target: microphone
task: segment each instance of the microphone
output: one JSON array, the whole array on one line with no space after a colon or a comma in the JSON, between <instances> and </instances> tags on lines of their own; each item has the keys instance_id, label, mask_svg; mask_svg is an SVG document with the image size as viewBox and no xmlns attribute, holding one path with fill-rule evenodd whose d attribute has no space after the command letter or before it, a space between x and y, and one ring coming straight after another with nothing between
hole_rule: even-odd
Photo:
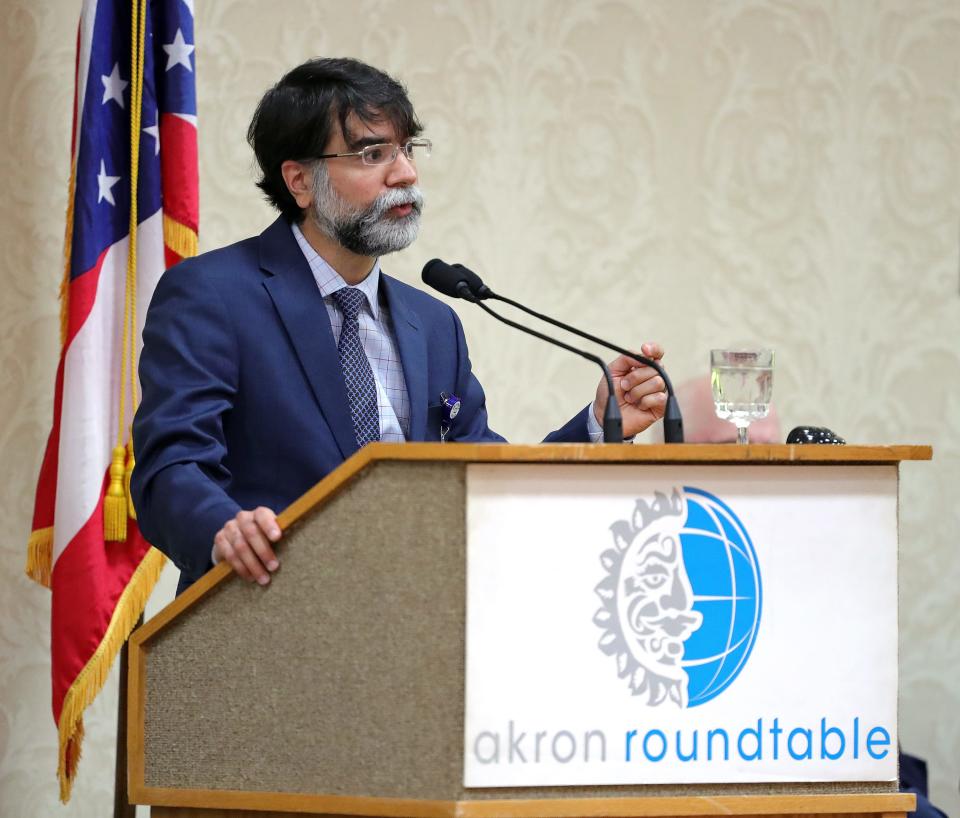
<instances>
[{"instance_id":1,"label":"microphone","mask_svg":"<svg viewBox=\"0 0 960 818\"><path fill-rule=\"evenodd\" d=\"M462 298L473 303L493 295L489 289L474 272L460 264L449 265L439 259L433 259L424 266L422 272L422 281L431 287L453 298Z\"/></svg>"},{"instance_id":2,"label":"microphone","mask_svg":"<svg viewBox=\"0 0 960 818\"><path fill-rule=\"evenodd\" d=\"M453 297L462 297L485 308L479 301L487 299L499 300L548 323L587 340L637 360L655 370L663 380L668 396L663 420L664 430L664 441L668 443L682 443L684 439L682 417L671 380L659 362L616 345L538 312L518 302L495 293L472 271L460 264L449 265L438 259L433 259L423 268L423 279L425 283ZM615 392L611 390L609 395L613 396Z\"/></svg>"},{"instance_id":3,"label":"microphone","mask_svg":"<svg viewBox=\"0 0 960 818\"><path fill-rule=\"evenodd\" d=\"M503 317L482 302L483 297L492 297L492 291L485 287L477 275L461 265L449 265L438 259L433 259L424 266L421 279L429 286L452 298L462 298L473 303L498 320L507 325L571 352L600 366L608 386L610 397L615 394L611 373L603 360L591 353L576 348ZM608 398L602 426L604 443L623 443L622 416L616 401Z\"/></svg>"}]
</instances>

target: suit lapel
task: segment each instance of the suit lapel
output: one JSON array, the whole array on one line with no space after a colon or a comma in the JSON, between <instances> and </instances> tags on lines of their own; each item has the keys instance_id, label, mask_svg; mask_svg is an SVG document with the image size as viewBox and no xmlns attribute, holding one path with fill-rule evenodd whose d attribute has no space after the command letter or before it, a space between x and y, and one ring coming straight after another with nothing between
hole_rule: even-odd
<instances>
[{"instance_id":1,"label":"suit lapel","mask_svg":"<svg viewBox=\"0 0 960 818\"><path fill-rule=\"evenodd\" d=\"M410 420L409 441L421 441L425 440L428 398L427 389L427 349L426 340L419 318L404 296L404 288L395 280L381 272L381 286L384 290L391 316L410 403Z\"/></svg>"},{"instance_id":2,"label":"suit lapel","mask_svg":"<svg viewBox=\"0 0 960 818\"><path fill-rule=\"evenodd\" d=\"M287 223L281 217L260 236L260 267L271 274L263 283L286 329L307 379L344 458L348 457L358 450L349 407L349 401L341 370L337 348L323 300L309 267Z\"/></svg>"}]
</instances>

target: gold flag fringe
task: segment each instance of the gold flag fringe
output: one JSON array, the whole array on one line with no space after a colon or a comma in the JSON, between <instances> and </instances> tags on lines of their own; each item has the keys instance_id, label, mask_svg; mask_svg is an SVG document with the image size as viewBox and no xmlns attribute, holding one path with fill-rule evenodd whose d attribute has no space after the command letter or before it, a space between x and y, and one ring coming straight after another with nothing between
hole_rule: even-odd
<instances>
[{"instance_id":1,"label":"gold flag fringe","mask_svg":"<svg viewBox=\"0 0 960 818\"><path fill-rule=\"evenodd\" d=\"M51 581L52 563L53 526L34 530L30 535L27 546L27 556L25 570L26 575L39 584L49 589Z\"/></svg>"},{"instance_id":2,"label":"gold flag fringe","mask_svg":"<svg viewBox=\"0 0 960 818\"><path fill-rule=\"evenodd\" d=\"M164 214L163 219L163 230L164 244L183 259L197 255L198 250L198 235L194 230Z\"/></svg>"},{"instance_id":3,"label":"gold flag fringe","mask_svg":"<svg viewBox=\"0 0 960 818\"><path fill-rule=\"evenodd\" d=\"M136 569L118 601L105 634L93 655L77 676L64 698L59 720L59 754L58 773L61 801L66 804L69 799L82 749L83 729L83 713L96 697L105 683L114 660L139 618L167 560L159 551L151 547Z\"/></svg>"}]
</instances>

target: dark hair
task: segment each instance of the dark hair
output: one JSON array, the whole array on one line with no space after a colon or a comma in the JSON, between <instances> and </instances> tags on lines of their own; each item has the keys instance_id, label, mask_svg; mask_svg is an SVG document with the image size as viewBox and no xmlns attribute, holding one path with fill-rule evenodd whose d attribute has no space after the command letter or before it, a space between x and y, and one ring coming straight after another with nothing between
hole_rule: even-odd
<instances>
[{"instance_id":1,"label":"dark hair","mask_svg":"<svg viewBox=\"0 0 960 818\"><path fill-rule=\"evenodd\" d=\"M403 85L385 73L358 60L347 58L325 58L311 60L293 69L265 94L258 105L247 132L247 139L254 151L262 175L257 184L272 204L290 221L300 223L304 215L288 190L281 172L281 164L288 160L307 160L323 154L333 132L334 122L338 123L342 134L347 137L346 121L352 112L367 126L386 121L392 125L401 141L417 135L423 130Z\"/></svg>"}]
</instances>

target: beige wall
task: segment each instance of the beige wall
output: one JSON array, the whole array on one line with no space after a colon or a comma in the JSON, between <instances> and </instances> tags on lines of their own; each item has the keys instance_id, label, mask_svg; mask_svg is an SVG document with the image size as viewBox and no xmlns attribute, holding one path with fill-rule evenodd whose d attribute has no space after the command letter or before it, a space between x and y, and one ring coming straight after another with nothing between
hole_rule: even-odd
<instances>
[{"instance_id":1,"label":"beige wall","mask_svg":"<svg viewBox=\"0 0 960 818\"><path fill-rule=\"evenodd\" d=\"M853 442L932 442L936 460L903 468L901 524L901 736L904 747L930 760L935 801L960 814L960 615L960 511L955 500L960 472L960 7L956 0L798 2L590 2L366 0L352 3L197 0L202 248L211 248L260 230L273 218L252 187L251 159L242 135L258 95L292 65L313 55L355 55L394 72L406 82L437 148L423 179L428 198L423 235L414 248L386 261L389 272L415 283L421 263L435 255L467 262L505 293L627 343L658 338L677 381L705 372L709 347L739 342L769 343L779 352L775 394L786 429L800 422L828 424ZM0 35L0 165L4 194L0 202L0 367L0 453L7 477L0 485L0 508L7 525L0 584L0 815L108 815L111 804L115 687L108 689L89 714L85 754L73 803L59 811L55 805L55 735L49 714L48 595L20 575L38 464L48 427L57 350L57 286L66 183L72 52L78 2L5 0ZM589 365L513 334L463 305L475 368L487 387L493 426L515 441L533 441L587 401L597 377Z\"/></svg>"}]
</instances>

